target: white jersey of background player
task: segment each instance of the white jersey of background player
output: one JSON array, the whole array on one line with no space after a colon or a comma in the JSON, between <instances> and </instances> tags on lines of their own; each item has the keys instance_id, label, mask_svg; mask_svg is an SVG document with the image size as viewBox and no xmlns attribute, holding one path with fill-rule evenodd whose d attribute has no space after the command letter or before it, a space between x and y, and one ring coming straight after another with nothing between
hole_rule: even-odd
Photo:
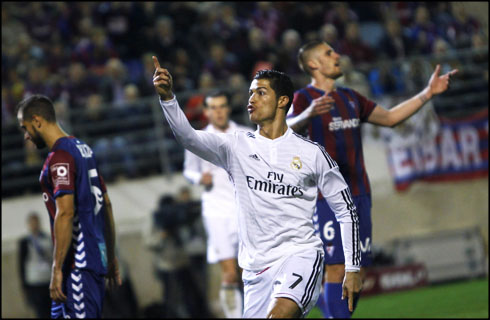
<instances>
[{"instance_id":1,"label":"white jersey of background player","mask_svg":"<svg viewBox=\"0 0 490 320\"><path fill-rule=\"evenodd\" d=\"M228 173L223 169L205 160L186 150L183 175L194 184L202 184L205 188L201 195L203 220L207 235L207 263L220 263L222 284L219 293L220 303L226 318L238 318L242 316L243 310L243 297L240 286L240 273L237 262L238 252L238 236L237 209L235 201L235 190ZM224 91L216 91L206 96L204 103L205 107L204 111L210 123L203 130L207 132L218 133L233 133L237 130L249 131L250 128L239 125L229 119L231 109L228 103L229 99Z\"/></svg>"},{"instance_id":2,"label":"white jersey of background player","mask_svg":"<svg viewBox=\"0 0 490 320\"><path fill-rule=\"evenodd\" d=\"M349 308L353 308L354 295L360 291L362 285L359 274L360 265L359 226L356 210L351 198L349 190L336 164L328 155L322 147L293 133L287 126L285 118L293 97L293 85L289 77L283 73L272 70L260 70L251 83L248 109L251 121L259 125L259 129L253 133L238 131L233 134L215 134L193 129L180 108L172 90L172 79L170 73L159 65L158 60L154 57L155 71L153 82L166 118L179 142L187 149L199 156L227 170L233 180L237 194L239 233L239 265L243 268L244 296L244 318L295 317L305 316L315 304L320 292L323 269L323 252L322 243L315 231L312 220L318 189L327 200L341 226L346 271L342 298L348 297Z\"/></svg>"}]
</instances>

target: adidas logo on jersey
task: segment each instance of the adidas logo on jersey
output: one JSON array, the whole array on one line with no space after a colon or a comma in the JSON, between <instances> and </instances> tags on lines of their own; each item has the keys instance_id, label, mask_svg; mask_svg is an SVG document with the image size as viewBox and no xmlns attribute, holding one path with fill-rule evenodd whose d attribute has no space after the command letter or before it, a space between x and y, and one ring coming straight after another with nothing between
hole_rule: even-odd
<instances>
[{"instance_id":1,"label":"adidas logo on jersey","mask_svg":"<svg viewBox=\"0 0 490 320\"><path fill-rule=\"evenodd\" d=\"M249 157L255 160L260 161L259 157L255 154L251 154L250 156L249 154Z\"/></svg>"}]
</instances>

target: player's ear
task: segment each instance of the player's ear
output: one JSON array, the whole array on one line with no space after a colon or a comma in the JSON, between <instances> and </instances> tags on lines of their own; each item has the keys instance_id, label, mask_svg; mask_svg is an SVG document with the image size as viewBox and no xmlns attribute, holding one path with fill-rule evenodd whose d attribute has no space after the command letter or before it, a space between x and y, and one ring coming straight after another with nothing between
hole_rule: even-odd
<instances>
[{"instance_id":1,"label":"player's ear","mask_svg":"<svg viewBox=\"0 0 490 320\"><path fill-rule=\"evenodd\" d=\"M280 96L278 100L278 107L281 108L285 108L287 105L289 101L289 97L287 96Z\"/></svg>"},{"instance_id":2,"label":"player's ear","mask_svg":"<svg viewBox=\"0 0 490 320\"><path fill-rule=\"evenodd\" d=\"M33 126L37 129L40 129L42 125L42 119L41 117L37 115L33 115L32 118L32 122Z\"/></svg>"},{"instance_id":3,"label":"player's ear","mask_svg":"<svg viewBox=\"0 0 490 320\"><path fill-rule=\"evenodd\" d=\"M206 107L204 104L203 108L203 112L207 119L209 119L209 107Z\"/></svg>"},{"instance_id":4,"label":"player's ear","mask_svg":"<svg viewBox=\"0 0 490 320\"><path fill-rule=\"evenodd\" d=\"M306 63L310 70L316 70L319 66L318 67L318 62L314 59L308 59Z\"/></svg>"}]
</instances>

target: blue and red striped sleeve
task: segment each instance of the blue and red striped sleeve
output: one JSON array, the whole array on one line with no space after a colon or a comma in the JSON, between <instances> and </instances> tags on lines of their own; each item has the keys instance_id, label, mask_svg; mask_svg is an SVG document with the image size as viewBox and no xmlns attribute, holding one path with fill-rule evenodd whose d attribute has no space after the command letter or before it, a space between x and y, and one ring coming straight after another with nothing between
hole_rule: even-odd
<instances>
[{"instance_id":1,"label":"blue and red striped sleeve","mask_svg":"<svg viewBox=\"0 0 490 320\"><path fill-rule=\"evenodd\" d=\"M68 194L75 193L76 175L76 164L75 160L71 154L67 151L58 149L59 150L54 151L50 158L49 165L49 178L51 183L53 187L53 193L54 199L63 194Z\"/></svg>"},{"instance_id":2,"label":"blue and red striped sleeve","mask_svg":"<svg viewBox=\"0 0 490 320\"><path fill-rule=\"evenodd\" d=\"M362 122L366 122L369 116L372 112L376 106L376 103L365 97L356 91L352 90L354 93L359 102L360 110L360 119Z\"/></svg>"}]
</instances>

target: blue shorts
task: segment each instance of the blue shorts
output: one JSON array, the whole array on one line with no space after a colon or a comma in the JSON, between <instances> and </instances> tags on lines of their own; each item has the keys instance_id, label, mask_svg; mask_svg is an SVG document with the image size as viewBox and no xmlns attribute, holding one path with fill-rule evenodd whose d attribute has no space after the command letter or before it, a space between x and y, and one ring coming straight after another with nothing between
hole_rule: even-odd
<instances>
[{"instance_id":1,"label":"blue shorts","mask_svg":"<svg viewBox=\"0 0 490 320\"><path fill-rule=\"evenodd\" d=\"M313 220L316 231L319 233L324 246L325 256L325 265L344 264L344 255L340 230L340 226L335 217L326 200L322 198L317 201L317 209L314 215ZM371 211L371 195L361 195L363 196L352 197L359 217L361 256L361 266L367 267L372 264L372 255L371 246L372 234Z\"/></svg>"},{"instance_id":2,"label":"blue shorts","mask_svg":"<svg viewBox=\"0 0 490 320\"><path fill-rule=\"evenodd\" d=\"M51 318L101 318L105 286L104 277L95 274L88 270L73 269L68 275L64 277L63 284L63 293L66 295L67 299L64 303L58 303L52 300Z\"/></svg>"}]
</instances>

